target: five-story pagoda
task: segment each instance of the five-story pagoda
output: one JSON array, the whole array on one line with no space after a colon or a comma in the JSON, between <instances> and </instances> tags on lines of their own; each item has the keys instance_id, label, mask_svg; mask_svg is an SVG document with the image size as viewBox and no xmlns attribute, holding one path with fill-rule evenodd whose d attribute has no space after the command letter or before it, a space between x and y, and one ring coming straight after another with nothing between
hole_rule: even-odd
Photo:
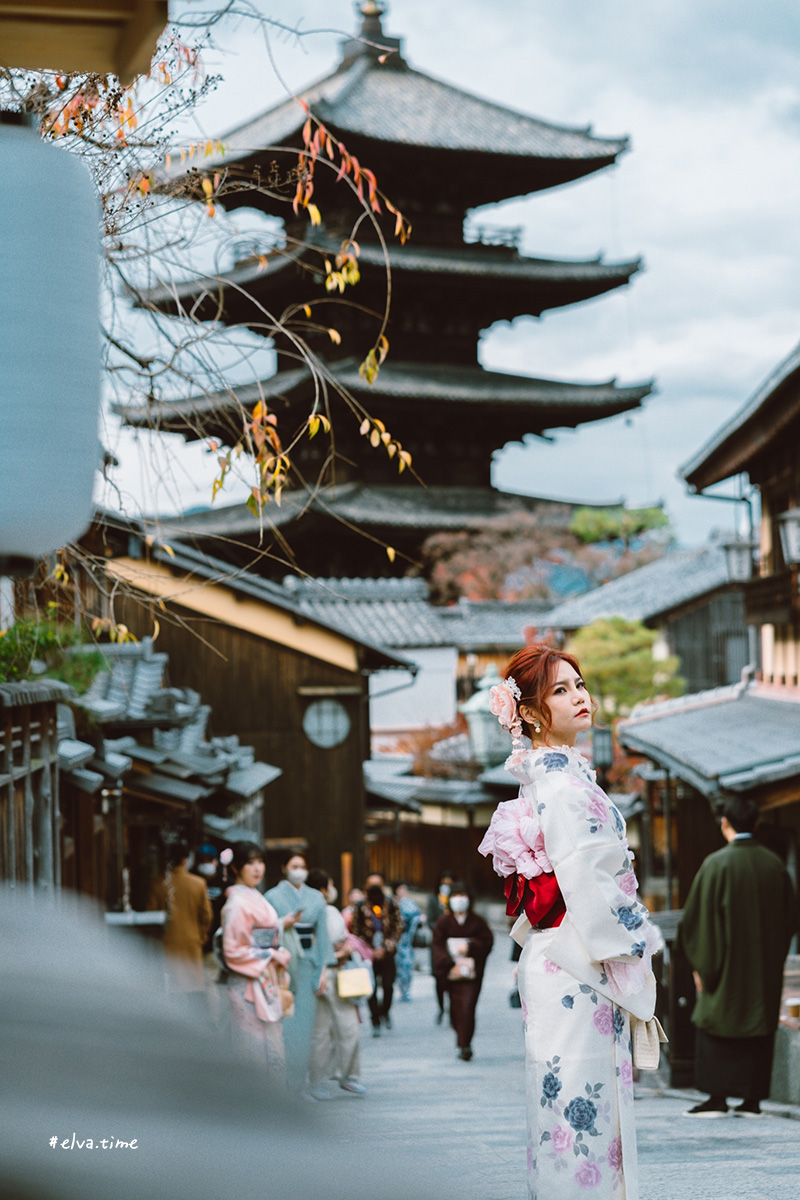
<instances>
[{"instance_id":1,"label":"five-story pagoda","mask_svg":"<svg viewBox=\"0 0 800 1200\"><path fill-rule=\"evenodd\" d=\"M335 428L335 455L324 437L300 440L293 454L293 473L279 508L271 506L265 516L279 528L305 572L327 576L403 572L431 531L465 528L497 513L523 507L559 521L554 505L498 492L490 483L491 456L509 441L610 416L639 406L651 385L620 387L613 381L587 385L488 371L478 364L479 335L493 323L576 303L625 285L640 263L568 262L520 255L517 233L464 228L469 209L558 186L612 165L627 146L626 139L602 140L585 131L554 126L481 99L408 67L399 40L383 35L383 5L365 0L360 36L343 44L342 60L332 75L228 134L219 167L242 183L225 194L225 207L246 206L284 217L285 239L270 249L250 244L230 272L151 289L146 299L164 312L263 330L265 313L298 312L313 304L313 325L336 329L335 340L324 334L310 343L329 381L330 414ZM360 212L352 188L335 181L335 171L316 171L314 200L323 218L319 226L248 182L269 177L278 149L300 146L308 109L357 162L370 168L384 193L412 224L414 234L404 245L392 239L394 217L384 214L391 284L388 356L371 384L358 367L381 331L387 288L386 252L369 220L359 222L357 262L361 280L344 297L326 292L325 278ZM126 423L231 443L241 436L243 414L264 398L285 438L305 422L319 377L286 338L277 337L277 373L263 381L179 400L120 405ZM223 535L245 547L258 545L262 521L242 504L189 515L170 524L203 547ZM410 453L416 478L371 446L336 387L350 395ZM559 506L566 526L571 505ZM386 544L398 553L392 568Z\"/></svg>"}]
</instances>

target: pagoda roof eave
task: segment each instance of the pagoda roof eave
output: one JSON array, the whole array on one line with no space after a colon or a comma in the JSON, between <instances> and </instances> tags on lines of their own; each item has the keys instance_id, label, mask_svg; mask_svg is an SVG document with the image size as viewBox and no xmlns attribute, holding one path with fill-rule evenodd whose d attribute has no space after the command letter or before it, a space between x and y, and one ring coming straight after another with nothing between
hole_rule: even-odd
<instances>
[{"instance_id":1,"label":"pagoda roof eave","mask_svg":"<svg viewBox=\"0 0 800 1200\"><path fill-rule=\"evenodd\" d=\"M204 160L204 169L236 163L241 167L253 165L264 150L301 145L307 105L313 114L344 141L355 138L419 152L429 150L443 156L482 155L489 161L508 159L521 163L562 164L557 182L564 182L612 164L629 146L628 137L598 138L587 128L555 125L492 102L402 64L380 63L363 55L292 97L229 131L222 139L226 150ZM538 189L534 181L522 180L517 196ZM164 176L175 181L185 173L178 165ZM538 186L553 186L553 180Z\"/></svg>"},{"instance_id":2,"label":"pagoda roof eave","mask_svg":"<svg viewBox=\"0 0 800 1200\"><path fill-rule=\"evenodd\" d=\"M444 252L437 248L392 248L388 256L392 271L398 275L420 274L437 278L507 284L573 287L584 287L587 297L625 285L642 268L642 259L637 259L616 263L605 263L601 257L591 260L560 260L526 256L468 245ZM341 247L333 239L318 237L307 243L261 256L255 254L224 273L173 283L165 283L139 291L137 303L168 311L178 312L187 301L193 303L205 294L218 296L229 288L253 290L253 283L266 292L285 285L283 277L287 269L313 255L335 255ZM360 247L359 266L370 270L385 270L385 260L381 248L367 244Z\"/></svg>"},{"instance_id":3,"label":"pagoda roof eave","mask_svg":"<svg viewBox=\"0 0 800 1200\"><path fill-rule=\"evenodd\" d=\"M358 359L345 359L323 367L331 383L374 403L468 405L474 415L477 411L538 414L539 419L531 422L538 430L569 427L636 408L653 389L653 382L621 387L613 380L598 384L571 383L488 371L479 366L453 366L426 363L386 362L372 386L360 376ZM259 401L292 400L311 393L319 383L308 365L275 374L266 380L190 398L146 404L115 403L113 411L132 427L158 428L164 432L179 432L189 439L209 436L208 421L224 428L235 428L241 417Z\"/></svg>"},{"instance_id":4,"label":"pagoda roof eave","mask_svg":"<svg viewBox=\"0 0 800 1200\"><path fill-rule=\"evenodd\" d=\"M534 512L544 525L563 528L577 507L601 508L621 505L619 498L604 502L564 501L501 491L488 486L474 487L435 485L427 487L412 483L380 484L350 482L284 492L280 508L270 505L261 518L242 503L159 519L160 536L171 540L204 542L214 538L245 539L250 536L259 537L271 527L280 530L308 515L368 528L428 531L480 528L489 519L523 511Z\"/></svg>"}]
</instances>

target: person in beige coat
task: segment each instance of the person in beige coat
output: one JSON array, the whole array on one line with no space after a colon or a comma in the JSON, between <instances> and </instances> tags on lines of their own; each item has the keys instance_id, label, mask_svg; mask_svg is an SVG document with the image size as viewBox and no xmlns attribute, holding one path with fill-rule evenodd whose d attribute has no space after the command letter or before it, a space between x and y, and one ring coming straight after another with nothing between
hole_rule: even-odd
<instances>
[{"instance_id":1,"label":"person in beige coat","mask_svg":"<svg viewBox=\"0 0 800 1200\"><path fill-rule=\"evenodd\" d=\"M203 947L212 919L212 910L204 879L187 872L188 846L184 843L177 843L170 847L168 868L164 878L154 883L148 907L152 910L165 910L167 915L163 941L169 990L184 997L189 1004L206 1017L207 1011L203 962Z\"/></svg>"}]
</instances>

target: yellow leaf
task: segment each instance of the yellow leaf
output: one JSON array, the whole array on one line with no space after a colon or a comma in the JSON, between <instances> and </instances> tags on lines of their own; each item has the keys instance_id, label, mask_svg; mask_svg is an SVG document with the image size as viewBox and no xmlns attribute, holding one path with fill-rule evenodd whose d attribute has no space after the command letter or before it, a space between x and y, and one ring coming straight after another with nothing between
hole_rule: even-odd
<instances>
[{"instance_id":1,"label":"yellow leaf","mask_svg":"<svg viewBox=\"0 0 800 1200\"><path fill-rule=\"evenodd\" d=\"M387 430L383 422L375 418L374 423L382 434Z\"/></svg>"},{"instance_id":2,"label":"yellow leaf","mask_svg":"<svg viewBox=\"0 0 800 1200\"><path fill-rule=\"evenodd\" d=\"M395 561L396 553L395 549L390 546L386 546L386 553L389 560L392 564Z\"/></svg>"},{"instance_id":3,"label":"yellow leaf","mask_svg":"<svg viewBox=\"0 0 800 1200\"><path fill-rule=\"evenodd\" d=\"M330 338L333 343L337 345L341 344L341 335L336 329L332 328L328 328L328 333Z\"/></svg>"},{"instance_id":4,"label":"yellow leaf","mask_svg":"<svg viewBox=\"0 0 800 1200\"><path fill-rule=\"evenodd\" d=\"M158 620L154 618L153 625L153 632L151 636L151 642L155 642L159 636L160 630L160 624Z\"/></svg>"},{"instance_id":5,"label":"yellow leaf","mask_svg":"<svg viewBox=\"0 0 800 1200\"><path fill-rule=\"evenodd\" d=\"M370 429L370 422L368 418L365 418L362 422L360 427L359 432L362 436L367 434Z\"/></svg>"},{"instance_id":6,"label":"yellow leaf","mask_svg":"<svg viewBox=\"0 0 800 1200\"><path fill-rule=\"evenodd\" d=\"M211 180L207 178L203 178L201 185L204 192L206 196L210 199L213 193L213 186Z\"/></svg>"},{"instance_id":7,"label":"yellow leaf","mask_svg":"<svg viewBox=\"0 0 800 1200\"><path fill-rule=\"evenodd\" d=\"M384 431L381 435L381 441L386 445L390 444L391 439L391 435L387 432Z\"/></svg>"},{"instance_id":8,"label":"yellow leaf","mask_svg":"<svg viewBox=\"0 0 800 1200\"><path fill-rule=\"evenodd\" d=\"M174 558L175 554L174 550L166 543L162 543L162 548L170 557Z\"/></svg>"},{"instance_id":9,"label":"yellow leaf","mask_svg":"<svg viewBox=\"0 0 800 1200\"><path fill-rule=\"evenodd\" d=\"M311 309L310 305L306 304L303 307L303 311L307 318L311 318Z\"/></svg>"},{"instance_id":10,"label":"yellow leaf","mask_svg":"<svg viewBox=\"0 0 800 1200\"><path fill-rule=\"evenodd\" d=\"M390 458L393 458L397 450L397 446L395 442L390 442L387 447L387 452Z\"/></svg>"},{"instance_id":11,"label":"yellow leaf","mask_svg":"<svg viewBox=\"0 0 800 1200\"><path fill-rule=\"evenodd\" d=\"M411 465L412 460L412 456L408 451L404 450L400 450L399 458L403 461L405 465Z\"/></svg>"},{"instance_id":12,"label":"yellow leaf","mask_svg":"<svg viewBox=\"0 0 800 1200\"><path fill-rule=\"evenodd\" d=\"M307 204L307 209L312 226L319 226L322 220L320 211L317 205L312 203Z\"/></svg>"},{"instance_id":13,"label":"yellow leaf","mask_svg":"<svg viewBox=\"0 0 800 1200\"><path fill-rule=\"evenodd\" d=\"M373 447L377 447L380 443L380 434L377 429L373 429L370 435L370 442Z\"/></svg>"},{"instance_id":14,"label":"yellow leaf","mask_svg":"<svg viewBox=\"0 0 800 1200\"><path fill-rule=\"evenodd\" d=\"M329 419L325 416L321 414L320 419L323 428L326 433L329 433L331 429L331 423Z\"/></svg>"},{"instance_id":15,"label":"yellow leaf","mask_svg":"<svg viewBox=\"0 0 800 1200\"><path fill-rule=\"evenodd\" d=\"M401 474L404 470L406 465L401 456L398 459L398 470Z\"/></svg>"},{"instance_id":16,"label":"yellow leaf","mask_svg":"<svg viewBox=\"0 0 800 1200\"><path fill-rule=\"evenodd\" d=\"M319 430L320 424L320 418L316 415L314 415L309 418L308 424L309 430L309 437L313 438Z\"/></svg>"}]
</instances>

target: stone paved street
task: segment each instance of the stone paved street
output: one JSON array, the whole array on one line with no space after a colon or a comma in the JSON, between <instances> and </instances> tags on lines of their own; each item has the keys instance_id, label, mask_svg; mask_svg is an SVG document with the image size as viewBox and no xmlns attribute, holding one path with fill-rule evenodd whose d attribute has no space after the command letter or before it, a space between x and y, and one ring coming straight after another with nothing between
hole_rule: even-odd
<instances>
[{"instance_id":1,"label":"stone paved street","mask_svg":"<svg viewBox=\"0 0 800 1200\"><path fill-rule=\"evenodd\" d=\"M523 1200L525 1189L524 1067L520 1010L512 1010L507 1002L511 984L510 941L498 932L479 1006L474 1059L470 1064L456 1059L454 1035L447 1024L436 1027L433 982L429 975L415 975L412 1003L393 1006L394 1028L373 1040L368 1025L364 1027L362 1049L363 1077L370 1095L357 1099L335 1088L334 1102L324 1108L344 1138L365 1130L364 1119L376 1146L407 1147L411 1164L416 1153L450 1162L454 1177L462 1176L464 1200ZM680 1114L696 1100L694 1094L661 1089L655 1076L644 1075L636 1096L641 1200L798 1200L800 1196L800 1120L786 1118L800 1113L775 1104L762 1119L686 1120Z\"/></svg>"}]
</instances>

